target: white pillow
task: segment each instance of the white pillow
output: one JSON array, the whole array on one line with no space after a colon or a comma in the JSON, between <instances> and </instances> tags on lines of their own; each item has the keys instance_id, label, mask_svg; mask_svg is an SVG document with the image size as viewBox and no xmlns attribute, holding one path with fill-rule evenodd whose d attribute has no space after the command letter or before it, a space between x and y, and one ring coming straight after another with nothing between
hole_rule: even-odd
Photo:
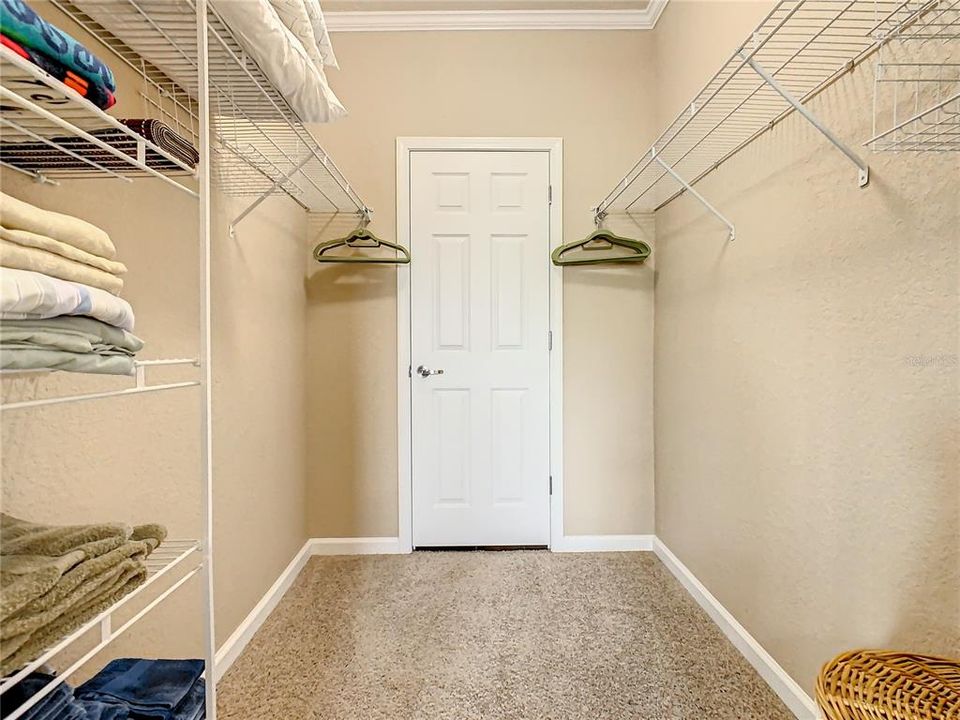
<instances>
[{"instance_id":1,"label":"white pillow","mask_svg":"<svg viewBox=\"0 0 960 720\"><path fill-rule=\"evenodd\" d=\"M284 24L267 0L216 0L214 6L250 55L289 103L302 121L324 123L346 116L347 112L329 86L321 68L311 61L302 45Z\"/></svg>"},{"instance_id":2,"label":"white pillow","mask_svg":"<svg viewBox=\"0 0 960 720\"><path fill-rule=\"evenodd\" d=\"M302 44L308 56L321 70L324 66L324 62L314 30L314 26L307 12L304 0L269 0L281 21Z\"/></svg>"},{"instance_id":3,"label":"white pillow","mask_svg":"<svg viewBox=\"0 0 960 720\"><path fill-rule=\"evenodd\" d=\"M304 0L307 14L310 19L321 56L322 56L324 65L338 69L339 67L329 35L319 0Z\"/></svg>"}]
</instances>

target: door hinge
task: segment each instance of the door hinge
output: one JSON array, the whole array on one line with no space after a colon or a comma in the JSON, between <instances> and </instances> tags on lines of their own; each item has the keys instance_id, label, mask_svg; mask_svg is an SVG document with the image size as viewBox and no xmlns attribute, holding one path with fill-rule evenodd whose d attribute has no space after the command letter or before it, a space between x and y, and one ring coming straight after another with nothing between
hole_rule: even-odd
<instances>
[{"instance_id":1,"label":"door hinge","mask_svg":"<svg viewBox=\"0 0 960 720\"><path fill-rule=\"evenodd\" d=\"M408 365L408 378L412 378L412 365Z\"/></svg>"},{"instance_id":2,"label":"door hinge","mask_svg":"<svg viewBox=\"0 0 960 720\"><path fill-rule=\"evenodd\" d=\"M552 206L553 196L552 184L548 186L548 204Z\"/></svg>"},{"instance_id":3,"label":"door hinge","mask_svg":"<svg viewBox=\"0 0 960 720\"><path fill-rule=\"evenodd\" d=\"M552 496L553 494L553 490L552 475L550 475L549 478L549 495Z\"/></svg>"},{"instance_id":4,"label":"door hinge","mask_svg":"<svg viewBox=\"0 0 960 720\"><path fill-rule=\"evenodd\" d=\"M549 332L548 330L548 351L552 351L553 345L553 334L551 329Z\"/></svg>"}]
</instances>

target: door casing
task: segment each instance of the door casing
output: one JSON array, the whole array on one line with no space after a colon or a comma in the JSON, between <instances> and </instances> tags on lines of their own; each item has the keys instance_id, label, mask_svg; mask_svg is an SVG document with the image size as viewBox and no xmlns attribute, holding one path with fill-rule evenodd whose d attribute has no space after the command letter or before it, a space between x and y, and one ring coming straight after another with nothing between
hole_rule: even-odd
<instances>
[{"instance_id":1,"label":"door casing","mask_svg":"<svg viewBox=\"0 0 960 720\"><path fill-rule=\"evenodd\" d=\"M397 241L406 247L410 247L410 159L413 152L436 151L464 152L469 151L545 151L549 153L551 197L549 225L549 243L550 251L562 244L562 138L431 138L399 137L397 143ZM400 552L412 552L412 482L411 339L411 301L409 268L401 265L397 268L398 424L398 535ZM550 427L550 476L552 480L552 493L550 499L550 548L557 546L563 536L563 398L562 269L551 264L549 277L550 327L552 342L550 357L549 409Z\"/></svg>"}]
</instances>

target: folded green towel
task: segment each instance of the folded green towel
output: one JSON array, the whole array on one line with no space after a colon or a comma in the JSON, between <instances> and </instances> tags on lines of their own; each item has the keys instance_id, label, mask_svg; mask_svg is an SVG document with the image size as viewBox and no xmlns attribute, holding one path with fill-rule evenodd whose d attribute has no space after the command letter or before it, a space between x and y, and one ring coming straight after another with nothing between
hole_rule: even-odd
<instances>
[{"instance_id":1,"label":"folded green towel","mask_svg":"<svg viewBox=\"0 0 960 720\"><path fill-rule=\"evenodd\" d=\"M166 538L166 529L154 523L133 528L115 523L89 525L55 526L32 523L0 513L0 659L0 672L6 674L36 658L47 648L116 602L145 581L147 572L144 560Z\"/></svg>"},{"instance_id":2,"label":"folded green towel","mask_svg":"<svg viewBox=\"0 0 960 720\"><path fill-rule=\"evenodd\" d=\"M91 543L120 538L121 542L130 538L132 530L129 526L118 523L109 523L63 526L48 525L32 523L0 512L0 551L4 555L35 555L58 556L77 550L82 550L89 553ZM108 550L100 552L90 553L91 558Z\"/></svg>"}]
</instances>

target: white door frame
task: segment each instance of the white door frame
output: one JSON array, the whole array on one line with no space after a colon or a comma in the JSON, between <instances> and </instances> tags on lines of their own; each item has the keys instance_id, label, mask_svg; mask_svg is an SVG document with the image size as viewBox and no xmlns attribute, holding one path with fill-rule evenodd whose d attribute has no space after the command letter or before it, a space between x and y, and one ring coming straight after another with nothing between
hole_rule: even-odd
<instances>
[{"instance_id":1,"label":"white door frame","mask_svg":"<svg viewBox=\"0 0 960 720\"><path fill-rule=\"evenodd\" d=\"M410 247L410 161L412 153L418 151L545 151L549 153L549 171L552 199L549 209L549 245L550 251L562 244L562 138L436 138L398 137L397 142L397 243ZM411 300L409 267L398 266L397 284L398 408L398 534L400 552L412 552L412 450L411 365ZM552 494L550 498L550 548L558 546L563 536L563 417L562 268L550 264L549 276L551 348L550 357L549 407L550 427L550 475L552 479Z\"/></svg>"}]
</instances>

